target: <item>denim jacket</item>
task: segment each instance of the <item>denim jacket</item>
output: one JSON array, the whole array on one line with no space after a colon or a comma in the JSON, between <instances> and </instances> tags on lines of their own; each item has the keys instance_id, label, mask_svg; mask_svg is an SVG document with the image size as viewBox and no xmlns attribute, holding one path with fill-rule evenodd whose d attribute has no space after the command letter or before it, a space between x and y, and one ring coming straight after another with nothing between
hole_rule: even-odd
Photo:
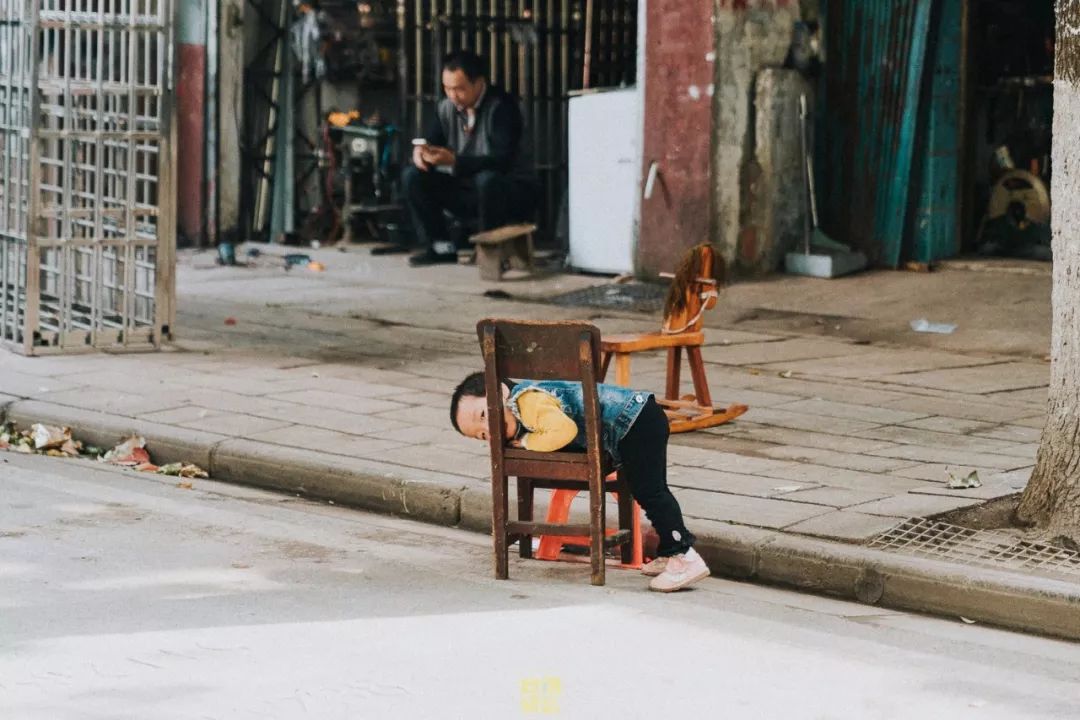
<instances>
[{"instance_id":1,"label":"denim jacket","mask_svg":"<svg viewBox=\"0 0 1080 720\"><path fill-rule=\"evenodd\" d=\"M636 420L652 394L607 384L597 384L601 417L601 439L604 451L608 453L617 465L620 461L618 446ZM536 381L526 380L515 384L507 405L520 424L521 420L517 400L527 390L538 390L553 396L559 401L563 412L575 422L578 428L578 434L568 447L579 450L585 450L585 417L583 392L580 382L560 381Z\"/></svg>"}]
</instances>

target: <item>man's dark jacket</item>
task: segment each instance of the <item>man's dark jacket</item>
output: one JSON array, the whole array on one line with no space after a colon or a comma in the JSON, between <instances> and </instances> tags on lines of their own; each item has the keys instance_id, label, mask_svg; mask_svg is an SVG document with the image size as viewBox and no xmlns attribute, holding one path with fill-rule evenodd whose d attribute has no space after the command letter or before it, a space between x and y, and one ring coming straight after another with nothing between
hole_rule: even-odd
<instances>
[{"instance_id":1,"label":"man's dark jacket","mask_svg":"<svg viewBox=\"0 0 1080 720\"><path fill-rule=\"evenodd\" d=\"M460 177L471 177L483 171L493 171L523 179L534 178L530 154L526 148L523 116L516 98L495 86L489 84L476 111L476 120L472 130L467 130L467 114L460 111L447 97L438 104L437 115L430 127L426 139L432 145L446 147L454 151L457 157L454 174Z\"/></svg>"}]
</instances>

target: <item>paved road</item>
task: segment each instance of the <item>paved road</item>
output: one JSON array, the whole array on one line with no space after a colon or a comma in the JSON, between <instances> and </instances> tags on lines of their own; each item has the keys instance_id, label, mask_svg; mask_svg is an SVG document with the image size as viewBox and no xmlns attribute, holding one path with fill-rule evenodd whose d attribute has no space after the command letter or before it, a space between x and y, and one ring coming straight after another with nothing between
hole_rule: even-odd
<instances>
[{"instance_id":1,"label":"paved road","mask_svg":"<svg viewBox=\"0 0 1080 720\"><path fill-rule=\"evenodd\" d=\"M223 718L584 718L949 718L1080 718L1080 646L721 580L675 596L651 595L639 575L615 570L606 589L589 587L584 566L533 562L513 566L511 583L491 580L487 542L477 535L401 521L205 481L188 490L171 481L82 463L0 454L0 717L21 720Z\"/></svg>"}]
</instances>

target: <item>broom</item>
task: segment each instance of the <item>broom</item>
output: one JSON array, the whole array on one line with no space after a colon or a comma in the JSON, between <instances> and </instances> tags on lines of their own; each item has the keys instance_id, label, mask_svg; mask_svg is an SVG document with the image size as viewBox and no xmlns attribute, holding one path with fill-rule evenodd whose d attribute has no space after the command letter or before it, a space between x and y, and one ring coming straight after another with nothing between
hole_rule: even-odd
<instances>
[{"instance_id":1,"label":"broom","mask_svg":"<svg viewBox=\"0 0 1080 720\"><path fill-rule=\"evenodd\" d=\"M835 251L850 252L848 247L830 238L820 227L817 207L815 178L813 156L809 147L808 130L808 111L806 95L800 95L800 118L802 138L803 153L805 161L812 225L805 234L805 254L809 255L812 247Z\"/></svg>"}]
</instances>

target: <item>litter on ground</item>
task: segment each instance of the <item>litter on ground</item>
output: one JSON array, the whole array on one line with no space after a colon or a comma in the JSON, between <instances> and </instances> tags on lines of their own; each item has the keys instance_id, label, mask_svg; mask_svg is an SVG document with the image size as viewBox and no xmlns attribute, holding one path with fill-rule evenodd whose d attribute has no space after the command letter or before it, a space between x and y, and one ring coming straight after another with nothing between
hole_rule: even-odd
<instances>
[{"instance_id":1,"label":"litter on ground","mask_svg":"<svg viewBox=\"0 0 1080 720\"><path fill-rule=\"evenodd\" d=\"M981 479L980 481L977 471L972 471L964 477L957 477L949 473L949 479L946 486L950 489L972 489L982 487Z\"/></svg>"},{"instance_id":2,"label":"litter on ground","mask_svg":"<svg viewBox=\"0 0 1080 720\"><path fill-rule=\"evenodd\" d=\"M197 465L186 463L173 463L159 467L152 462L144 437L135 435L124 439L109 451L93 446L86 445L72 438L72 429L36 423L30 429L21 431L12 423L0 424L0 451L5 450L26 454L34 454L54 457L93 458L108 464L185 479L208 479L208 473Z\"/></svg>"},{"instance_id":3,"label":"litter on ground","mask_svg":"<svg viewBox=\"0 0 1080 720\"><path fill-rule=\"evenodd\" d=\"M921 333L946 334L951 334L957 329L957 325L945 323L933 323L924 318L912 320L910 324L913 331Z\"/></svg>"}]
</instances>

